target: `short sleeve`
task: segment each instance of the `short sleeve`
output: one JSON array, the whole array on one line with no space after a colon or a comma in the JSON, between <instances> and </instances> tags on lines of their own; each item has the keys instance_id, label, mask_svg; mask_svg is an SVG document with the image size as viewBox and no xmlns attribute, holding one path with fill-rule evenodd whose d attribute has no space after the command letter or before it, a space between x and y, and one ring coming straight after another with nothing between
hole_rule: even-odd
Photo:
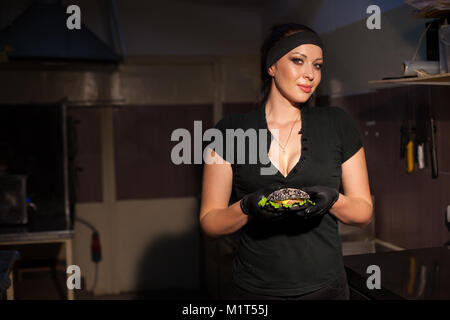
<instances>
[{"instance_id":1,"label":"short sleeve","mask_svg":"<svg viewBox=\"0 0 450 320\"><path fill-rule=\"evenodd\" d=\"M341 143L342 148L341 150L342 154L341 161L342 163L349 159L352 156L363 146L361 137L360 132L353 118L344 110L340 108L336 107L336 115L335 119L337 122L337 126L341 139Z\"/></svg>"}]
</instances>

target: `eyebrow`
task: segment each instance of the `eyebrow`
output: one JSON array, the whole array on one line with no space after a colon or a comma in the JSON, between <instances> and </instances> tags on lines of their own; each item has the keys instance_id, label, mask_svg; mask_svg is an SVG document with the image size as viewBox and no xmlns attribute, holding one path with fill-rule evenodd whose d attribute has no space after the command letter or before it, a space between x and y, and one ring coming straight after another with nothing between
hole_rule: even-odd
<instances>
[{"instance_id":1,"label":"eyebrow","mask_svg":"<svg viewBox=\"0 0 450 320\"><path fill-rule=\"evenodd\" d=\"M292 53L296 53L306 58L308 57L306 55L299 52L294 52ZM323 58L318 58L313 61L322 60L323 60Z\"/></svg>"}]
</instances>

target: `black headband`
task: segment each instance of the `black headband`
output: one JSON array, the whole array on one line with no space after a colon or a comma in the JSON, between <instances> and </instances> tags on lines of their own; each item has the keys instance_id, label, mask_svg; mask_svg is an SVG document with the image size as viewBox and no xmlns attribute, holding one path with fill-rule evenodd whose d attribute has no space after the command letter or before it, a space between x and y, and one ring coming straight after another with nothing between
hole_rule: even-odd
<instances>
[{"instance_id":1,"label":"black headband","mask_svg":"<svg viewBox=\"0 0 450 320\"><path fill-rule=\"evenodd\" d=\"M271 66L287 53L298 46L305 44L313 44L318 46L323 49L322 41L315 33L308 31L302 31L283 38L276 43L269 51L267 55L266 64L266 69Z\"/></svg>"}]
</instances>

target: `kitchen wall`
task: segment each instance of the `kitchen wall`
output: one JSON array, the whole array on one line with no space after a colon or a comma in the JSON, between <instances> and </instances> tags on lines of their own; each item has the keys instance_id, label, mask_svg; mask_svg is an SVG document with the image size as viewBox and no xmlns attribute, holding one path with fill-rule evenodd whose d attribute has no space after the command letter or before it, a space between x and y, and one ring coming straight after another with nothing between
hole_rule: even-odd
<instances>
[{"instance_id":1,"label":"kitchen wall","mask_svg":"<svg viewBox=\"0 0 450 320\"><path fill-rule=\"evenodd\" d=\"M358 125L362 136L368 168L371 191L375 200L375 234L378 239L406 249L441 246L450 239L450 235L444 223L444 217L447 207L450 203L450 143L448 139L450 135L450 111L448 107L450 99L450 91L448 86L436 86L415 85L380 89L372 93L348 96L334 97L324 96L319 99L318 104L328 104L342 107L350 113ZM414 124L417 111L427 105L436 120L436 145L439 174L436 179L431 179L431 165L420 171L416 163L413 173L406 172L406 158L400 159L400 127L404 121L412 118ZM430 164L429 150L425 150Z\"/></svg>"},{"instance_id":2,"label":"kitchen wall","mask_svg":"<svg viewBox=\"0 0 450 320\"><path fill-rule=\"evenodd\" d=\"M446 138L449 134L448 105L450 90L448 86L414 86L372 85L368 81L401 75L400 66L403 60L410 60L413 56L427 20L412 18L412 8L400 0L384 1L364 1L348 0L336 2L324 0L311 2L282 1L276 4L267 4L263 13L263 29L277 22L290 21L309 25L319 32L325 44L325 64L317 101L319 105L334 105L344 108L351 114L361 130L367 159L371 190L375 198L375 222L377 238L403 248L413 248L443 245L450 237L444 223L444 212L450 203L448 142ZM410 174L406 173L405 160L400 158L400 125L408 114L423 104L429 104L436 117L438 144L437 148L440 173L438 179L431 179L430 168ZM381 30L369 30L366 26L366 8L374 3L381 8ZM426 59L426 42L424 38L416 59ZM281 10L275 10L280 5Z\"/></svg>"},{"instance_id":3,"label":"kitchen wall","mask_svg":"<svg viewBox=\"0 0 450 320\"><path fill-rule=\"evenodd\" d=\"M171 128L191 128L194 120L203 120L203 129L214 124L223 116L223 103L246 103L254 100L258 93L258 59L256 53L260 38L260 8L252 6L209 4L192 1L171 1L158 3L137 1L117 1L127 60L120 67L74 64L13 63L0 66L1 81L0 103L40 103L70 100L68 115L79 121L77 136L79 153L75 164L80 167L78 177L76 215L96 226L100 233L102 248L102 256L95 293L100 294L176 288L190 290L200 288L202 268L198 222L200 177L198 168L172 168L174 174L168 174L167 162L148 154L160 145L161 154L167 155L171 145L170 136ZM94 282L94 265L90 260L91 231L81 223L75 221L74 261L81 269L86 282L86 289L91 289ZM102 6L90 1L72 1L81 6L84 22L105 42L113 41L107 24L95 18ZM19 5L12 1L2 0L0 4L4 10L19 13ZM3 10L3 17L9 16Z\"/></svg>"},{"instance_id":4,"label":"kitchen wall","mask_svg":"<svg viewBox=\"0 0 450 320\"><path fill-rule=\"evenodd\" d=\"M342 0L344 1L323 0L319 1L283 1L275 3L270 2L266 5L263 15L263 28L266 29L276 23L290 21L309 25L320 34L324 43L324 59L323 78L317 93L321 95L350 95L371 92L374 88L367 81L401 75L401 63L405 60L411 60L413 56L427 19L416 19L412 17L412 8L400 0L378 1ZM369 30L366 25L366 19L370 16L365 11L369 5L379 5L381 12L381 29ZM426 58L425 43L425 38L417 54L417 60ZM286 9L275 10L279 6Z\"/></svg>"},{"instance_id":5,"label":"kitchen wall","mask_svg":"<svg viewBox=\"0 0 450 320\"><path fill-rule=\"evenodd\" d=\"M193 120L202 120L203 130L213 125L216 117L221 116L224 102L253 101L257 91L257 69L254 56L241 55L216 57L177 57L167 58L144 56L132 59L115 70L108 67L92 70L83 65L71 65L67 71L65 67L23 63L0 65L1 81L0 103L45 103L68 100L68 114L77 124L77 149L76 166L78 167L76 216L88 221L99 230L102 246L102 259L100 263L96 294L107 294L140 290L153 290L173 288L198 289L201 284L200 242L198 220L201 172L198 165L175 166L170 160L170 150L177 142L170 142L170 133L177 128L188 128L192 134ZM90 261L91 231L84 225L75 221L74 262L81 267L87 290L91 289L94 281L94 264Z\"/></svg>"},{"instance_id":6,"label":"kitchen wall","mask_svg":"<svg viewBox=\"0 0 450 320\"><path fill-rule=\"evenodd\" d=\"M261 17L262 7L258 1L217 1L183 0L147 1L137 0L116 1L118 19L124 51L127 56L152 55L205 55L254 54L259 46L261 35ZM83 24L97 35L102 41L119 49L118 39L110 20L110 0L61 0L63 6L78 5L81 10L81 19ZM15 17L25 10L34 0L0 0L0 29L5 27L13 21Z\"/></svg>"},{"instance_id":7,"label":"kitchen wall","mask_svg":"<svg viewBox=\"0 0 450 320\"><path fill-rule=\"evenodd\" d=\"M258 51L263 31L274 21L314 21L314 10L309 11L312 2L278 1L275 10L272 2L266 2L262 7L237 4L233 7L194 1L173 1L156 4L134 0L117 2L127 60L120 68L53 65L26 65L0 66L1 103L22 103L55 102L67 97L72 102L69 114L80 121L78 134L79 148L78 166L84 167L79 180L77 214L99 228L103 249L103 260L99 266L99 278L95 293L106 294L144 289L166 289L171 287L198 288L203 276L210 285L220 283L215 268L224 256L214 255L230 248L222 243L204 242L206 258L214 262L207 265L210 270L202 270L197 219L199 200L191 186L183 185L185 196L163 197L155 195L150 188L134 198L131 190L139 185L149 186L148 179L134 180L121 169L132 165L124 162L131 146L130 160L142 165L146 151L135 145L130 146L123 135L117 136L118 128L124 132L133 131L134 136L141 140L150 130L141 124L134 126L140 113L146 118L157 112L168 122L167 112L171 107L201 109L207 123L213 124L226 113L250 109L258 94L259 78L259 62ZM369 33L360 26L366 25L352 16L346 25L338 25L336 30L322 30L330 61L325 73L319 101L338 105L348 110L360 126L367 152L371 186L375 196L377 236L381 239L408 248L440 244L447 236L438 213L450 197L444 192L449 189L445 172L449 172L448 144L445 139L449 118L443 105L448 97L444 87L432 87L433 108L436 112L438 124L438 154L442 172L437 180L430 180L429 169L410 175L405 174L404 161L398 159L399 124L402 114L398 106L406 107L404 88L389 88L374 92L367 80L396 75L399 62L412 55L424 21L410 19L409 8L392 6L382 15L382 30ZM76 222L75 227L74 262L80 266L88 289L94 280L94 266L90 261L90 230ZM106 43L114 41L107 24L95 19L96 8L92 1L72 1L81 5L88 24ZM433 199L431 211L426 202L412 202L411 189ZM153 168L132 172L133 177L150 176ZM411 91L413 97L422 98L424 87ZM355 49L345 56L342 47ZM377 124L366 128L366 121L373 121ZM396 176L395 184L384 182ZM330 2L314 2L317 7ZM184 121L191 122L195 119L187 117ZM380 175L373 173L379 169L383 171ZM12 5L12 0L0 2ZM171 175L170 182L178 183ZM122 122L127 117L134 121ZM393 192L382 193L387 188ZM117 194L126 195L122 200Z\"/></svg>"},{"instance_id":8,"label":"kitchen wall","mask_svg":"<svg viewBox=\"0 0 450 320\"><path fill-rule=\"evenodd\" d=\"M289 21L305 24L313 28L317 32L321 34L332 31L363 20L368 17L367 8L372 5L376 5L380 7L381 12L386 12L399 7L405 6L404 0L339 0L341 1L327 0L310 1L304 0L284 0L282 1L266 1L263 13L263 23L265 27L271 24Z\"/></svg>"}]
</instances>

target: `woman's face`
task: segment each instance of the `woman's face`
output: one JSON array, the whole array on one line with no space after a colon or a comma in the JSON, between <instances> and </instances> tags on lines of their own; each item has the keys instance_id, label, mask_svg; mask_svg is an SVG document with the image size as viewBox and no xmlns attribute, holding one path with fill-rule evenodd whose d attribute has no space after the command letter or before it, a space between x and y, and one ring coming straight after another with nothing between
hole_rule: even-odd
<instances>
[{"instance_id":1,"label":"woman's face","mask_svg":"<svg viewBox=\"0 0 450 320\"><path fill-rule=\"evenodd\" d=\"M322 49L318 46L311 44L304 44L295 48L286 54L268 69L269 74L273 77L274 83L279 92L288 100L295 103L303 103L307 101L316 89L321 80L321 70L323 62Z\"/></svg>"}]
</instances>

